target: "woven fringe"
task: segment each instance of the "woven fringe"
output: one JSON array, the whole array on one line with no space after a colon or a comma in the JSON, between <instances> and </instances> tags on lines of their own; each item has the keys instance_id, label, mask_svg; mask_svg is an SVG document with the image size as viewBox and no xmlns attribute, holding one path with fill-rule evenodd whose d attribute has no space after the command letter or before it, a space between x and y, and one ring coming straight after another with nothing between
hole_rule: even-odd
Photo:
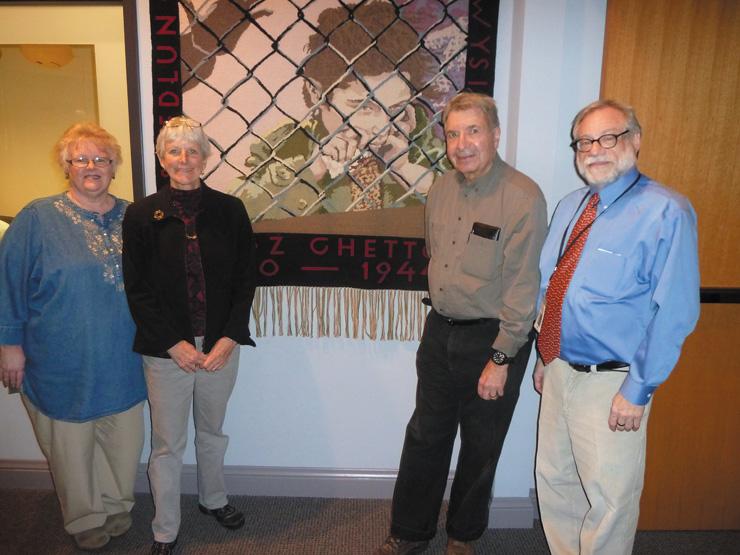
<instances>
[{"instance_id":1,"label":"woven fringe","mask_svg":"<svg viewBox=\"0 0 740 555\"><path fill-rule=\"evenodd\" d=\"M386 290L369 290L349 288L280 286L276 287L261 287L257 289L252 307L255 337L278 336L324 337L343 337L356 339L418 341L421 337L428 307L420 301L427 293L422 291Z\"/></svg>"}]
</instances>

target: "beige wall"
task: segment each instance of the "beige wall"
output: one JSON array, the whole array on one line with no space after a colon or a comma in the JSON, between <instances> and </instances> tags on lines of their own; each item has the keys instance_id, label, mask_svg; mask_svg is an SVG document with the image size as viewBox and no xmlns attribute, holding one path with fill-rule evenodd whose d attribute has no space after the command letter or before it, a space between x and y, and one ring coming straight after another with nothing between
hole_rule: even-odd
<instances>
[{"instance_id":1,"label":"beige wall","mask_svg":"<svg viewBox=\"0 0 740 555\"><path fill-rule=\"evenodd\" d=\"M0 61L0 204L0 215L14 215L30 200L66 189L62 171L52 161L50 153L54 143L70 124L83 120L97 121L118 139L122 147L124 160L111 187L111 192L117 196L133 199L128 120L128 107L122 11L121 6L1 6L0 11L0 45L41 44L74 44L75 58L66 66L56 69L32 65L21 56L17 48L4 49Z\"/></svg>"}]
</instances>

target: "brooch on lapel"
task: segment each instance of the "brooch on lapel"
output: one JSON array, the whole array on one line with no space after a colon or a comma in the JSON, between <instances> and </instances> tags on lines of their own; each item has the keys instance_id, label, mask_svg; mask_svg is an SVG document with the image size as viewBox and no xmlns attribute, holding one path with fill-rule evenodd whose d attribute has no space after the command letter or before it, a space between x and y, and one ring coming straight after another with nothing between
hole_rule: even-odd
<instances>
[{"instance_id":1,"label":"brooch on lapel","mask_svg":"<svg viewBox=\"0 0 740 555\"><path fill-rule=\"evenodd\" d=\"M164 213L163 211L158 209L159 210L155 210L153 214L153 218L158 221L163 219L164 217Z\"/></svg>"}]
</instances>

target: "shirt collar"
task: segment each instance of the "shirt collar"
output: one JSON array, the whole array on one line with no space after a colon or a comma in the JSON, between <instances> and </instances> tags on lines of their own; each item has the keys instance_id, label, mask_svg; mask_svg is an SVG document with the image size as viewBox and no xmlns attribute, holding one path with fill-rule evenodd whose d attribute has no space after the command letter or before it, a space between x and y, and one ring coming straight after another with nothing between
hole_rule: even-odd
<instances>
[{"instance_id":1,"label":"shirt collar","mask_svg":"<svg viewBox=\"0 0 740 555\"><path fill-rule=\"evenodd\" d=\"M469 191L475 191L476 193L487 189L498 181L504 164L496 152L490 168L482 175L471 182L468 182L463 173L456 169L457 179L459 185Z\"/></svg>"},{"instance_id":2,"label":"shirt collar","mask_svg":"<svg viewBox=\"0 0 740 555\"><path fill-rule=\"evenodd\" d=\"M599 203L603 208L607 207L627 189L637 178L639 174L637 167L633 166L630 170L611 183L605 186L599 190L593 187L588 187L592 193L599 193L600 202Z\"/></svg>"}]
</instances>

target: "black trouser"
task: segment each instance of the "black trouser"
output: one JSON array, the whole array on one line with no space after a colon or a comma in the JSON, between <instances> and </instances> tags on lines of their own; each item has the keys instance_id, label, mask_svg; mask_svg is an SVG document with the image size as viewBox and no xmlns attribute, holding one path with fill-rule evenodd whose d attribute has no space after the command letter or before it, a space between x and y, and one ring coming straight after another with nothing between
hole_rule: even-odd
<instances>
[{"instance_id":1,"label":"black trouser","mask_svg":"<svg viewBox=\"0 0 740 555\"><path fill-rule=\"evenodd\" d=\"M491 491L496 467L519 394L519 390L532 346L531 337L509 366L504 396L496 400L482 400L477 393L478 380L490 354L490 348L498 332L499 321L494 319L477 324L464 326L450 325L432 310L427 318L416 361L418 379L415 410L408 424L393 500L391 532L394 536L413 541L432 539L436 532L437 522L449 471L451 457L458 426L460 426L461 446L448 509L446 529L449 537L462 541L471 541L480 537L487 528Z\"/></svg>"}]
</instances>

